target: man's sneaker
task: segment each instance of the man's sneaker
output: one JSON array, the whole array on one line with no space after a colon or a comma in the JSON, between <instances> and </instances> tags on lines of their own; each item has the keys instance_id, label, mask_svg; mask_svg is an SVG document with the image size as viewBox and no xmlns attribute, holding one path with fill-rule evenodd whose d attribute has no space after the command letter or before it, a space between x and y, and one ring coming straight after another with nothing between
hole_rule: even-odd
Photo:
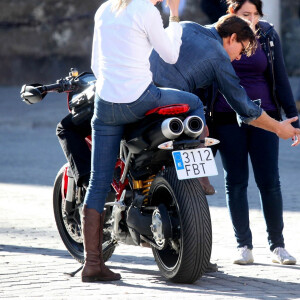
<instances>
[{"instance_id":1,"label":"man's sneaker","mask_svg":"<svg viewBox=\"0 0 300 300\"><path fill-rule=\"evenodd\" d=\"M254 261L253 255L252 254L252 250L251 250L246 246L242 247L239 247L238 250L238 259L234 260L234 264L244 265L253 263Z\"/></svg>"},{"instance_id":2,"label":"man's sneaker","mask_svg":"<svg viewBox=\"0 0 300 300\"><path fill-rule=\"evenodd\" d=\"M277 263L279 263L285 265L292 265L296 264L296 259L288 253L285 249L286 248L278 247L274 249L272 253L272 262Z\"/></svg>"}]
</instances>

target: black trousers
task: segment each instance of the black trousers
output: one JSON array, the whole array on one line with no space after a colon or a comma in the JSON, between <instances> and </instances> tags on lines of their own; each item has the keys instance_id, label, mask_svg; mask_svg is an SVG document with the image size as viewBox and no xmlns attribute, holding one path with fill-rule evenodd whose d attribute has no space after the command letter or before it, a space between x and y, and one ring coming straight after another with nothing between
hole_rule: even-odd
<instances>
[{"instance_id":1,"label":"black trousers","mask_svg":"<svg viewBox=\"0 0 300 300\"><path fill-rule=\"evenodd\" d=\"M59 140L60 144L67 159L69 163L76 182L78 186L82 186L81 181L89 177L91 166L91 153L85 140L85 137L91 134L91 120L87 120L83 122L79 125L75 125L72 121L72 115L68 114L57 126L56 134Z\"/></svg>"}]
</instances>

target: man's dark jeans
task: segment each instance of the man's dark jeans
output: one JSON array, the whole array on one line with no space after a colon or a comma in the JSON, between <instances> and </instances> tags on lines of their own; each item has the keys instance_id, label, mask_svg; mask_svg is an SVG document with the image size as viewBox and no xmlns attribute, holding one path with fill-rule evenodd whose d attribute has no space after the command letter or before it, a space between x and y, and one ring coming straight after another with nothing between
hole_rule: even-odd
<instances>
[{"instance_id":1,"label":"man's dark jeans","mask_svg":"<svg viewBox=\"0 0 300 300\"><path fill-rule=\"evenodd\" d=\"M82 178L89 177L91 165L91 152L88 147L84 137L91 135L91 120L87 120L79 125L75 125L72 121L72 116L73 115L69 114L57 125L57 129L56 133L62 148L67 159L71 167L72 172L74 176L76 182L80 187L82 184Z\"/></svg>"}]
</instances>

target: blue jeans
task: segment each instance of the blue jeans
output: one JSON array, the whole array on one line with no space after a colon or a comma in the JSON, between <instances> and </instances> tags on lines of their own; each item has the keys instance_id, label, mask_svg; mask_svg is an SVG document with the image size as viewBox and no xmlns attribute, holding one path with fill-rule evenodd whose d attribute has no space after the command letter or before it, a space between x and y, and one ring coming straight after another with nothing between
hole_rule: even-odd
<instances>
[{"instance_id":1,"label":"blue jeans","mask_svg":"<svg viewBox=\"0 0 300 300\"><path fill-rule=\"evenodd\" d=\"M106 197L109 191L113 176L115 164L118 156L120 143L124 130L124 125L136 122L144 118L146 112L157 107L172 104L184 103L189 104L190 108L189 114L200 116L205 123L203 105L199 98L193 94L172 89L157 88L154 84L150 84L143 94L135 101L131 103L115 103L104 101L97 95L95 99L95 106L94 115L92 119L92 141L93 139L92 150L91 175L89 185L84 202L88 208L96 209L100 213L103 211Z\"/></svg>"},{"instance_id":2,"label":"blue jeans","mask_svg":"<svg viewBox=\"0 0 300 300\"><path fill-rule=\"evenodd\" d=\"M239 247L248 246L251 250L253 247L252 240L252 236L249 223L249 212L247 194L247 190L249 174L248 163L248 154L249 154L253 168L255 180L260 193L261 204L266 224L268 236L268 240L271 251L278 247L284 247L284 239L282 234L283 228L283 211L281 189L280 185L278 164L279 144L279 138L273 133L251 126L244 124L240 127L236 124L216 125L216 138L220 138L220 144L219 148L224 170L226 199L230 214L237 242Z\"/></svg>"}]
</instances>

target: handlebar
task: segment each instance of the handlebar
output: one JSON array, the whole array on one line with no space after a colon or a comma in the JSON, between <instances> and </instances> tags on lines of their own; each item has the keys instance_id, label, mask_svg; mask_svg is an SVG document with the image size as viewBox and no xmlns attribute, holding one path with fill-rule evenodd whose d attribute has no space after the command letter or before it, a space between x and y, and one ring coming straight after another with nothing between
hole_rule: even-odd
<instances>
[{"instance_id":1,"label":"handlebar","mask_svg":"<svg viewBox=\"0 0 300 300\"><path fill-rule=\"evenodd\" d=\"M52 92L56 91L59 92L64 92L63 87L61 83L53 83L55 84L44 85L39 88L43 91L41 92Z\"/></svg>"},{"instance_id":2,"label":"handlebar","mask_svg":"<svg viewBox=\"0 0 300 300\"><path fill-rule=\"evenodd\" d=\"M57 82L53 84L45 85L39 84L23 85L20 92L21 96L21 97L25 103L29 104L33 104L41 101L45 97L48 92L57 92L59 93L64 92L68 92L74 90L76 85L75 82L74 77L68 77L61 79L57 80Z\"/></svg>"},{"instance_id":3,"label":"handlebar","mask_svg":"<svg viewBox=\"0 0 300 300\"><path fill-rule=\"evenodd\" d=\"M81 82L80 77L87 74L91 74L93 73L84 72L79 75L77 69L71 68L69 76L58 80L54 83L47 85L43 85L38 83L27 85L26 84L22 86L20 94L24 102L28 104L33 104L39 102L46 96L48 92L56 92L60 93L65 92L71 92L82 89L86 84L82 80Z\"/></svg>"},{"instance_id":4,"label":"handlebar","mask_svg":"<svg viewBox=\"0 0 300 300\"><path fill-rule=\"evenodd\" d=\"M41 85L39 88L42 93L55 92L61 93L62 92L68 92L74 90L75 86L75 81L73 77L68 77L66 78L60 79L55 83L47 85Z\"/></svg>"}]
</instances>

